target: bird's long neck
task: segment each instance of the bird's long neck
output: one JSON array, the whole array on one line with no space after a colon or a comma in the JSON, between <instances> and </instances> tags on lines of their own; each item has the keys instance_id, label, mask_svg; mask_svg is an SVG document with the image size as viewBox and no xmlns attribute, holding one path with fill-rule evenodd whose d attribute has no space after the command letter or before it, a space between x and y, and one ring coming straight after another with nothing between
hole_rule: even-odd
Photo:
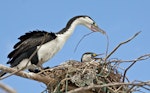
<instances>
[{"instance_id":1,"label":"bird's long neck","mask_svg":"<svg viewBox=\"0 0 150 93\"><path fill-rule=\"evenodd\" d=\"M76 26L80 24L80 20L78 19L71 19L67 24L65 28L64 28L60 31L57 33L56 32L57 35L62 37L67 40L72 34L74 31L76 27Z\"/></svg>"}]
</instances>

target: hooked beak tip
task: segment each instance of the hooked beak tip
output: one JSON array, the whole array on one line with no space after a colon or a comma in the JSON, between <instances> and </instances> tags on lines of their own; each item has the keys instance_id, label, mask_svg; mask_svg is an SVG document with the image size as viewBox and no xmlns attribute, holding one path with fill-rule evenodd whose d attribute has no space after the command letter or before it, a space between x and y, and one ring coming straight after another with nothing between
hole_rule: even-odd
<instances>
[{"instance_id":1,"label":"hooked beak tip","mask_svg":"<svg viewBox=\"0 0 150 93\"><path fill-rule=\"evenodd\" d=\"M106 32L97 26L91 26L91 30L95 32L101 32L102 34L106 34Z\"/></svg>"},{"instance_id":2,"label":"hooked beak tip","mask_svg":"<svg viewBox=\"0 0 150 93\"><path fill-rule=\"evenodd\" d=\"M98 27L97 28L97 32L101 32L102 34L106 34L106 32L102 29Z\"/></svg>"},{"instance_id":3,"label":"hooked beak tip","mask_svg":"<svg viewBox=\"0 0 150 93\"><path fill-rule=\"evenodd\" d=\"M103 30L101 29L100 28L98 32L102 32L100 33L105 34L107 33Z\"/></svg>"}]
</instances>

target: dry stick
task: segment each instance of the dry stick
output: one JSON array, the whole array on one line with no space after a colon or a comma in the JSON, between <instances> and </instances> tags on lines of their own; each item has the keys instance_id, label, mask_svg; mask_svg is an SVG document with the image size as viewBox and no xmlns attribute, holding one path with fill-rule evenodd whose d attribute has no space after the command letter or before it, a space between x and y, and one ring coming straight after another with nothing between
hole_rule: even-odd
<instances>
[{"instance_id":1,"label":"dry stick","mask_svg":"<svg viewBox=\"0 0 150 93\"><path fill-rule=\"evenodd\" d=\"M108 93L117 93L115 92L116 91L111 88L111 87L107 87L109 92ZM107 92L106 92L107 93Z\"/></svg>"},{"instance_id":2,"label":"dry stick","mask_svg":"<svg viewBox=\"0 0 150 93\"><path fill-rule=\"evenodd\" d=\"M141 31L140 31L138 32L134 35L134 36L129 39L125 41L120 43L111 53L104 58L105 61L117 50L120 46L126 43L127 43L136 37Z\"/></svg>"},{"instance_id":3,"label":"dry stick","mask_svg":"<svg viewBox=\"0 0 150 93\"><path fill-rule=\"evenodd\" d=\"M114 93L120 93L117 91L122 90L120 89L124 87L121 86L117 89L116 89Z\"/></svg>"},{"instance_id":4,"label":"dry stick","mask_svg":"<svg viewBox=\"0 0 150 93\"><path fill-rule=\"evenodd\" d=\"M89 35L95 32L91 32L89 33L84 35L77 44L74 50L74 54L75 53L79 45L84 38ZM109 44L109 38L107 34L106 33L103 35L106 35L107 41L107 43L106 54L107 56Z\"/></svg>"},{"instance_id":5,"label":"dry stick","mask_svg":"<svg viewBox=\"0 0 150 93\"><path fill-rule=\"evenodd\" d=\"M20 71L16 73L15 74L15 75L25 78L38 81L41 82L42 82L47 85L49 82L50 81L54 81L54 79L49 77L45 76L38 75L34 73L28 73L24 71ZM1 65L0 64L0 69L8 72L8 73L12 73L17 71L19 71L13 68L11 68Z\"/></svg>"},{"instance_id":6,"label":"dry stick","mask_svg":"<svg viewBox=\"0 0 150 93\"><path fill-rule=\"evenodd\" d=\"M150 91L150 88L149 88L143 86L141 87L147 90ZM150 87L150 86L149 85L149 87Z\"/></svg>"},{"instance_id":7,"label":"dry stick","mask_svg":"<svg viewBox=\"0 0 150 93\"><path fill-rule=\"evenodd\" d=\"M56 93L58 89L58 86L59 88L61 83L63 86L61 90L59 91L61 91L65 90L65 86L66 87L64 83L68 80L72 79L70 78L66 78L60 81L60 82L56 87L53 92Z\"/></svg>"},{"instance_id":8,"label":"dry stick","mask_svg":"<svg viewBox=\"0 0 150 93\"><path fill-rule=\"evenodd\" d=\"M143 56L139 59L129 60L113 60L107 63L118 63L129 62L140 61L145 60L149 58L150 58L150 54L144 54L146 55L141 55Z\"/></svg>"},{"instance_id":9,"label":"dry stick","mask_svg":"<svg viewBox=\"0 0 150 93\"><path fill-rule=\"evenodd\" d=\"M16 90L15 90L9 86L4 84L0 83L0 88L1 88L7 92L8 93L17 93Z\"/></svg>"},{"instance_id":10,"label":"dry stick","mask_svg":"<svg viewBox=\"0 0 150 93\"><path fill-rule=\"evenodd\" d=\"M132 85L139 86L143 86L147 85L150 86L150 81L147 81L147 82L133 83L110 83L102 85L93 85L85 87L81 87L73 90L68 91L67 93L81 93L79 92L84 91L94 88L100 88L112 86L126 85Z\"/></svg>"},{"instance_id":11,"label":"dry stick","mask_svg":"<svg viewBox=\"0 0 150 93\"><path fill-rule=\"evenodd\" d=\"M95 32L91 32L89 33L84 35L77 44L74 50L74 54L75 53L79 45L84 38L89 35Z\"/></svg>"},{"instance_id":12,"label":"dry stick","mask_svg":"<svg viewBox=\"0 0 150 93\"><path fill-rule=\"evenodd\" d=\"M127 93L131 93L129 92L136 86L134 85L129 89L128 88Z\"/></svg>"},{"instance_id":13,"label":"dry stick","mask_svg":"<svg viewBox=\"0 0 150 93\"><path fill-rule=\"evenodd\" d=\"M108 82L109 83L113 82L108 79L108 78L105 78ZM115 89L116 89L115 86L111 86Z\"/></svg>"},{"instance_id":14,"label":"dry stick","mask_svg":"<svg viewBox=\"0 0 150 93\"><path fill-rule=\"evenodd\" d=\"M147 81L148 85L147 85L149 88L148 88L145 86L140 86L143 88L149 91L150 91L150 86L150 81ZM136 80L133 82L141 82L142 84L142 81Z\"/></svg>"},{"instance_id":15,"label":"dry stick","mask_svg":"<svg viewBox=\"0 0 150 93\"><path fill-rule=\"evenodd\" d=\"M106 33L105 35L106 35L107 44L106 48L106 52L105 55L107 56L109 48L109 37ZM106 60L103 61L106 62Z\"/></svg>"},{"instance_id":16,"label":"dry stick","mask_svg":"<svg viewBox=\"0 0 150 93\"><path fill-rule=\"evenodd\" d=\"M126 74L127 72L137 61L142 60L143 60L143 57L146 57L147 59L147 56L150 56L150 54L146 54L146 55L141 56L134 61L133 62L128 68L126 68L125 72L124 70L123 81L122 82L126 81L125 80Z\"/></svg>"},{"instance_id":17,"label":"dry stick","mask_svg":"<svg viewBox=\"0 0 150 93\"><path fill-rule=\"evenodd\" d=\"M24 66L23 68L16 71L4 77L0 78L0 80L7 78L19 72L20 71L21 71L26 68L30 61L37 52L41 47L45 40L47 35L49 34L47 33L44 37L39 47L40 48L35 49L37 50L33 52L31 56L30 56L28 61L26 65L25 64L25 68Z\"/></svg>"}]
</instances>

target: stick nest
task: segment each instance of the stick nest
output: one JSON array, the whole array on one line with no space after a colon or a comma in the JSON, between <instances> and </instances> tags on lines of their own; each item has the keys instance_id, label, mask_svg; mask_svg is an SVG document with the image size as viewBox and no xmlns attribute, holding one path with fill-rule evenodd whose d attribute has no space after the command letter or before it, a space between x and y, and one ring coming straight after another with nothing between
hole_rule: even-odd
<instances>
[{"instance_id":1,"label":"stick nest","mask_svg":"<svg viewBox=\"0 0 150 93\"><path fill-rule=\"evenodd\" d=\"M42 76L46 76L52 78L53 78L53 80L49 82L47 86L49 91L52 91L48 93L61 93L69 91L80 87L84 87L94 85L102 85L115 82L122 82L122 74L120 73L119 72L116 67L112 66L109 64L105 64L102 60L99 62L94 62L96 61L90 62L79 62L74 60L70 60L56 67L49 69L44 70L41 72L37 74L40 74ZM113 86L98 88L93 88L83 92L81 93L112 93L116 92L118 93L122 93L129 89L129 87L124 85L122 86L118 85L120 86Z\"/></svg>"}]
</instances>

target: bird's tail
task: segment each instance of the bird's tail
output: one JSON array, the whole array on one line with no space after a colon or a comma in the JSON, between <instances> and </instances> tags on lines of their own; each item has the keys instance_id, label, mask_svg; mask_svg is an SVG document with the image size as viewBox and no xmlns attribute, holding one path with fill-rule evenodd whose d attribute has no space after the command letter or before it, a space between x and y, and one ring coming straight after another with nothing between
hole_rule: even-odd
<instances>
[{"instance_id":1,"label":"bird's tail","mask_svg":"<svg viewBox=\"0 0 150 93\"><path fill-rule=\"evenodd\" d=\"M0 78L6 74L6 72L4 71L0 71Z\"/></svg>"}]
</instances>

